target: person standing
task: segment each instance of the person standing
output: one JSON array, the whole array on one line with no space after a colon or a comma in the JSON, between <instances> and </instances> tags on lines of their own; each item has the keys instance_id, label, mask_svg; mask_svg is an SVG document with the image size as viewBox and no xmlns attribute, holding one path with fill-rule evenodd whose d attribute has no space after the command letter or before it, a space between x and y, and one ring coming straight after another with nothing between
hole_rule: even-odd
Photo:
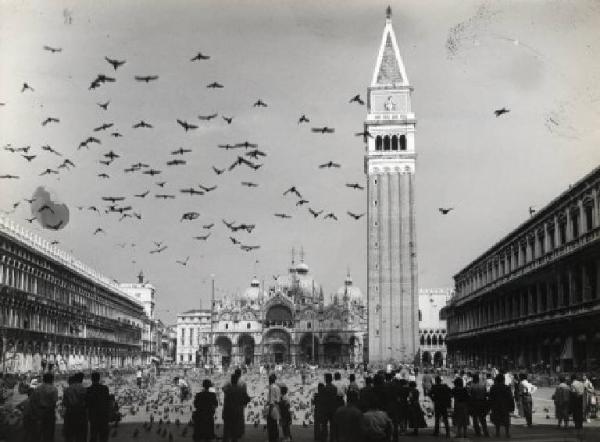
<instances>
[{"instance_id":1,"label":"person standing","mask_svg":"<svg viewBox=\"0 0 600 442\"><path fill-rule=\"evenodd\" d=\"M291 442L291 421L292 421L290 408L290 404L289 400L287 396L288 390L287 386L284 385L280 387L281 393L281 399L279 405L281 416L280 422L282 433L282 442Z\"/></svg>"},{"instance_id":2,"label":"person standing","mask_svg":"<svg viewBox=\"0 0 600 442\"><path fill-rule=\"evenodd\" d=\"M267 392L267 416L266 418L267 422L268 442L278 442L279 438L279 431L278 424L280 419L279 402L281 398L281 394L279 386L275 383L276 379L276 375L274 373L269 375L269 384Z\"/></svg>"},{"instance_id":3,"label":"person standing","mask_svg":"<svg viewBox=\"0 0 600 442\"><path fill-rule=\"evenodd\" d=\"M63 431L66 442L86 442L87 438L86 395L87 391L82 385L84 377L84 373L77 373L69 378L69 386L63 392L63 398L62 402L65 410L64 416Z\"/></svg>"},{"instance_id":4,"label":"person standing","mask_svg":"<svg viewBox=\"0 0 600 442\"><path fill-rule=\"evenodd\" d=\"M359 397L359 408L362 412L366 412L376 400L373 385L373 380L369 375L365 379L365 386L360 390Z\"/></svg>"},{"instance_id":5,"label":"person standing","mask_svg":"<svg viewBox=\"0 0 600 442\"><path fill-rule=\"evenodd\" d=\"M323 442L327 441L332 442L335 440L335 430L333 424L333 416L339 405L338 398L338 389L332 384L333 378L331 373L325 373L324 380L325 378L325 387L323 391L322 398L323 414L324 418L323 425Z\"/></svg>"},{"instance_id":6,"label":"person standing","mask_svg":"<svg viewBox=\"0 0 600 442\"><path fill-rule=\"evenodd\" d=\"M571 375L571 381L570 409L573 416L573 421L576 429L581 429L583 425L583 420L584 392L585 390L584 385L578 378L576 374Z\"/></svg>"},{"instance_id":7,"label":"person standing","mask_svg":"<svg viewBox=\"0 0 600 442\"><path fill-rule=\"evenodd\" d=\"M377 401L369 403L369 409L365 412L364 412L360 421L362 442L389 442L392 435L392 421L384 411L380 409Z\"/></svg>"},{"instance_id":8,"label":"person standing","mask_svg":"<svg viewBox=\"0 0 600 442\"><path fill-rule=\"evenodd\" d=\"M490 400L491 416L491 420L494 424L496 429L496 437L499 437L500 433L500 427L505 427L505 435L508 439L510 436L510 413L514 411L515 405L513 396L510 387L505 384L505 379L504 375L500 374L495 379L495 384L491 387L489 396Z\"/></svg>"},{"instance_id":9,"label":"person standing","mask_svg":"<svg viewBox=\"0 0 600 442\"><path fill-rule=\"evenodd\" d=\"M86 401L89 424L90 437L89 442L107 442L109 434L110 409L111 407L109 390L107 386L100 383L100 373L94 371L91 376L92 385L87 388L86 397Z\"/></svg>"},{"instance_id":10,"label":"person standing","mask_svg":"<svg viewBox=\"0 0 600 442\"><path fill-rule=\"evenodd\" d=\"M592 406L592 402L595 394L595 390L592 383L584 373L582 377L583 381L582 381L584 388L584 418L589 424L590 420L590 414Z\"/></svg>"},{"instance_id":11,"label":"person standing","mask_svg":"<svg viewBox=\"0 0 600 442\"><path fill-rule=\"evenodd\" d=\"M39 423L36 416L32 401L33 388L28 387L26 392L27 398L16 406L21 411L22 415L23 433L23 442L38 442L40 439L40 432Z\"/></svg>"},{"instance_id":12,"label":"person standing","mask_svg":"<svg viewBox=\"0 0 600 442\"><path fill-rule=\"evenodd\" d=\"M424 418L424 413L421 407L419 400L419 393L416 382L412 381L408 385L409 389L407 401L408 403L407 412L408 410L408 417L409 427L413 429L413 433L415 436L419 434L418 433L419 428L426 428L426 422Z\"/></svg>"},{"instance_id":13,"label":"person standing","mask_svg":"<svg viewBox=\"0 0 600 442\"><path fill-rule=\"evenodd\" d=\"M556 388L554 394L551 396L555 406L555 416L558 422L558 427L561 428L561 423L564 422L564 427L567 428L569 419L570 409L570 387L566 384L566 380L564 376L560 374L559 379L559 384Z\"/></svg>"},{"instance_id":14,"label":"person standing","mask_svg":"<svg viewBox=\"0 0 600 442\"><path fill-rule=\"evenodd\" d=\"M527 379L527 374L522 372L519 376L520 380L518 388L518 392L520 396L520 400L523 412L523 416L526 420L527 426L530 427L532 426L532 409L533 411L532 402L532 395L537 389L537 387L530 383Z\"/></svg>"},{"instance_id":15,"label":"person standing","mask_svg":"<svg viewBox=\"0 0 600 442\"><path fill-rule=\"evenodd\" d=\"M466 437L469 420L468 403L469 405L469 394L467 390L463 385L463 377L459 377L454 380L454 387L452 390L452 396L454 400L453 417L453 423L456 428L457 433L457 437Z\"/></svg>"},{"instance_id":16,"label":"person standing","mask_svg":"<svg viewBox=\"0 0 600 442\"><path fill-rule=\"evenodd\" d=\"M445 427L446 437L450 437L450 432L448 418L448 410L451 406L451 400L452 394L450 388L444 383L442 383L442 379L439 375L435 377L435 384L431 387L430 396L434 404L434 419L435 417L434 432L435 436L439 435L439 431L440 419L442 419Z\"/></svg>"},{"instance_id":17,"label":"person standing","mask_svg":"<svg viewBox=\"0 0 600 442\"><path fill-rule=\"evenodd\" d=\"M314 395L312 402L313 404L314 426L314 441L323 441L323 427L324 417L322 401L323 401L323 393L325 385L320 382L317 387L317 391Z\"/></svg>"},{"instance_id":18,"label":"person standing","mask_svg":"<svg viewBox=\"0 0 600 442\"><path fill-rule=\"evenodd\" d=\"M426 397L430 396L430 391L432 387L433 383L433 380L431 374L430 374L428 369L424 369L422 380L422 382L423 396Z\"/></svg>"},{"instance_id":19,"label":"person standing","mask_svg":"<svg viewBox=\"0 0 600 442\"><path fill-rule=\"evenodd\" d=\"M43 375L43 383L38 387L34 391L31 398L34 415L39 424L40 442L54 442L56 414L56 404L58 400L58 389L53 385L54 377L52 373L48 372Z\"/></svg>"},{"instance_id":20,"label":"person standing","mask_svg":"<svg viewBox=\"0 0 600 442\"><path fill-rule=\"evenodd\" d=\"M136 383L138 388L141 388L142 386L143 372L140 366L137 367L136 376Z\"/></svg>"},{"instance_id":21,"label":"person standing","mask_svg":"<svg viewBox=\"0 0 600 442\"><path fill-rule=\"evenodd\" d=\"M348 392L352 391L356 392L358 398L360 394L360 390L356 382L356 378L354 373L349 374L349 383L346 390L346 394L348 394Z\"/></svg>"},{"instance_id":22,"label":"person standing","mask_svg":"<svg viewBox=\"0 0 600 442\"><path fill-rule=\"evenodd\" d=\"M334 432L336 442L362 442L361 426L360 426L362 414L358 407L358 402L359 396L357 391L349 389L347 393L347 405L338 408L334 414L333 421L335 429Z\"/></svg>"},{"instance_id":23,"label":"person standing","mask_svg":"<svg viewBox=\"0 0 600 442\"><path fill-rule=\"evenodd\" d=\"M226 442L230 441L235 442L242 437L245 431L244 413L244 409L249 401L245 388L238 384L239 379L239 375L236 371L231 377L231 382L223 388L224 400L222 415L223 419L223 440Z\"/></svg>"},{"instance_id":24,"label":"person standing","mask_svg":"<svg viewBox=\"0 0 600 442\"><path fill-rule=\"evenodd\" d=\"M472 375L472 382L469 390L470 402L470 409L472 416L475 435L480 436L482 432L485 437L489 437L486 420L488 409L488 395L485 384L481 383L477 372Z\"/></svg>"},{"instance_id":25,"label":"person standing","mask_svg":"<svg viewBox=\"0 0 600 442\"><path fill-rule=\"evenodd\" d=\"M216 394L210 391L212 384L209 379L205 379L202 384L203 390L195 395L194 402L195 411L192 417L194 426L193 439L196 442L212 441L215 437L214 426L214 418L216 409L218 405Z\"/></svg>"}]
</instances>

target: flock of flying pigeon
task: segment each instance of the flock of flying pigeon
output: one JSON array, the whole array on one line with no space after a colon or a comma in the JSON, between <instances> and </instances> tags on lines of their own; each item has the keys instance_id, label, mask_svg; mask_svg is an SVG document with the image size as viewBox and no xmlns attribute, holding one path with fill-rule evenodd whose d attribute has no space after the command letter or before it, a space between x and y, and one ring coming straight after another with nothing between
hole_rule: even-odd
<instances>
[{"instance_id":1,"label":"flock of flying pigeon","mask_svg":"<svg viewBox=\"0 0 600 442\"><path fill-rule=\"evenodd\" d=\"M201 196L218 189L217 185L201 185L167 191L166 181L159 181L154 184L160 189L153 193L150 189L130 195L104 195L96 205L76 206L80 210L85 210L101 214L117 214L120 222L127 218L142 220L142 214L134 208L134 200L152 197L165 200L177 198L177 193L193 196ZM236 151L235 159L226 167L210 166L216 177L244 166L252 171L256 171L265 165L267 153L259 148L258 144L246 140L235 144L217 144L219 149ZM56 168L44 168L37 176L58 175L62 169L76 168L76 161L67 157L67 153L48 145L42 145L37 153L31 146L17 147L7 144L2 150L22 157L27 163L36 164L36 159L42 154L49 154L61 159ZM51 203L42 202L34 203L36 197L23 199L32 207L32 217L26 219L30 224L37 220L45 229L58 230L66 227L69 219L57 219ZM113 123L101 122L76 146L75 151L103 145L104 136L117 139L125 136ZM281 192L284 199L297 198L296 207L305 207L312 218L338 221L338 214L310 206L310 202L295 185ZM260 245L247 243L239 239L235 233L242 231L252 233L256 224L234 222L223 219L221 224L230 232L229 241L246 253L259 249ZM98 179L110 179L113 173L140 174L152 177L161 175L163 170L138 161L118 171L115 167L96 174ZM91 80L88 89L92 92L118 80L120 68L128 61L103 57L112 69L113 75L98 74ZM166 167L180 167L186 165L186 157L192 150L181 147L170 152L172 159L166 162ZM177 117L174 122L186 133L198 129L200 125ZM220 223L213 222L201 225L205 234L192 237L197 241L208 241L211 235L211 229ZM98 162L104 166L111 166L121 155L111 149ZM134 81L146 84L159 81L159 75L134 75ZM200 213L192 211L181 214L180 223L191 222L199 218ZM135 130L153 130L152 122L141 120L130 126ZM312 133L325 135L335 133L334 127L311 127ZM40 122L43 127L61 124L58 116L49 116ZM339 162L329 161L318 165L318 169L338 169L342 167ZM35 85L24 81L20 92L24 94L35 93ZM150 254L160 253L169 247L162 242L153 242L156 247L149 250ZM198 52L189 62L198 62L209 60L211 56ZM219 118L218 112L208 115L198 115L198 121L208 121ZM308 125L311 121L305 113L297 119L297 125ZM63 50L57 47L43 46L44 51L59 55ZM347 188L359 191L365 190L362 184L356 183L346 183ZM103 111L109 111L111 100L95 103ZM267 108L268 104L260 98L253 103L253 108ZM346 211L351 220L359 220L366 214ZM259 182L247 180L240 183L247 188L259 187ZM285 212L277 212L272 215L280 219L290 219L292 215ZM221 119L229 126L234 122L234 116L220 115ZM0 179L17 180L19 176L11 174L1 174ZM348 102L365 105L359 95L355 95ZM205 86L210 89L224 88L223 84L213 82ZM103 235L108 232L98 226L91 235ZM175 261L182 266L187 266L189 258ZM362 131L355 135L366 137L371 135ZM20 201L13 204L13 211L20 205ZM49 216L52 222L46 221Z\"/></svg>"},{"instance_id":2,"label":"flock of flying pigeon","mask_svg":"<svg viewBox=\"0 0 600 442\"><path fill-rule=\"evenodd\" d=\"M264 166L267 153L259 149L258 144L246 141L233 144L217 144L219 149L236 151L237 155L229 165L224 167L211 166L216 177L243 166L254 172ZM134 209L133 201L150 197L151 189L130 196L112 195L102 197L102 203L76 208L101 213L119 215L119 221L129 218L142 221L142 214ZM40 171L39 176L58 175L62 170L76 167L75 161L66 157L66 152L61 152L48 144L41 146L39 152L35 152L31 146L17 147L7 144L2 150L21 156L27 163L33 163L42 154L49 154L63 159L55 168L46 168ZM313 219L339 221L336 213L313 207L305 195L294 185L281 192L284 198L296 198L296 207L305 207ZM76 146L76 150L89 149L94 145L102 145L102 135L117 139L125 136L111 123L101 122ZM223 219L222 224L230 231L229 239L234 246L239 246L240 250L247 252L259 249L261 245L244 243L235 236L238 231L252 233L256 225ZM193 196L202 196L217 189L218 185L190 187L163 192L167 181L159 181L154 184L161 189L153 194L154 199L176 199L176 192ZM52 205L38 203L34 212L33 199L23 199L32 206L33 217L26 219L30 224L37 219L44 228L58 230L66 227L68 220L54 218L52 222L43 221L41 214L54 215ZM113 69L113 75L97 74L91 81L88 89L93 92L108 83L116 83L119 70L128 61L104 57L105 62ZM140 161L120 170L125 174L140 174L152 177L160 175L163 171ZM165 163L168 168L186 166L186 155L193 150L182 148L170 151L171 159ZM173 123L179 125L185 133L198 129L199 125L176 117ZM104 166L110 166L121 156L111 149L98 162ZM146 84L159 81L159 75L134 75L134 81ZM192 237L198 241L207 241L216 222L202 225L205 234ZM153 130L153 124L142 119L131 126L135 130ZM334 127L311 127L311 133L326 135L335 133ZM200 214L192 211L181 214L180 222L190 222L199 218ZM40 122L43 127L60 124L62 120L55 116L49 116ZM342 167L339 162L329 161L318 165L318 169L337 169ZM210 56L199 52L189 60L193 63L209 60ZM150 254L160 253L169 247L161 242L155 242L156 247L149 251ZM35 93L35 88L27 82L22 82L21 93ZM210 121L219 117L218 113L197 116L199 121ZM358 94L349 99L349 104L365 105L364 101ZM308 125L311 119L303 113L297 120L297 125ZM345 187L362 192L364 188L360 183L346 183ZM95 103L102 111L108 111L111 100ZM260 98L253 103L253 108L267 108L268 104ZM351 220L359 220L366 214L346 211ZM54 54L61 54L62 48L43 46L44 50ZM221 115L221 119L229 126L234 122L234 116ZM256 181L242 181L241 185L250 188L260 186ZM289 213L277 212L272 215L280 219L288 219L292 217ZM205 86L210 89L224 88L223 84L213 82ZM2 174L0 179L20 179L16 174ZM495 111L496 118L508 113L509 109L503 108ZM445 216L454 209L439 207L439 212ZM108 172L97 173L99 179L111 179ZM364 138L371 137L367 130L354 134ZM92 235L106 234L103 228L97 228ZM177 260L178 264L186 266L190 257L183 260ZM19 206L20 201L13 204L13 211Z\"/></svg>"}]
</instances>

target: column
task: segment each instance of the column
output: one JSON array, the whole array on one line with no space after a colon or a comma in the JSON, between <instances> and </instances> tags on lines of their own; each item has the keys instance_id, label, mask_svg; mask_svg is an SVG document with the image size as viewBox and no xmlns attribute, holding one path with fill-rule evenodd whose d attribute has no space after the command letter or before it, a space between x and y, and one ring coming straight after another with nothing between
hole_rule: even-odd
<instances>
[{"instance_id":1,"label":"column","mask_svg":"<svg viewBox=\"0 0 600 442\"><path fill-rule=\"evenodd\" d=\"M567 270L567 276L569 283L568 289L568 293L567 293L569 305L573 305L576 301L575 297L574 288L574 272L573 270L570 266Z\"/></svg>"},{"instance_id":2,"label":"column","mask_svg":"<svg viewBox=\"0 0 600 442\"><path fill-rule=\"evenodd\" d=\"M600 259L595 259L594 262L594 270L596 273L596 293L592 295L594 295L595 299L600 299Z\"/></svg>"},{"instance_id":3,"label":"column","mask_svg":"<svg viewBox=\"0 0 600 442\"><path fill-rule=\"evenodd\" d=\"M560 270L556 275L556 285L557 301L558 301L556 308L564 307L565 306L564 301L564 296L563 294L564 288L560 274Z\"/></svg>"}]
</instances>

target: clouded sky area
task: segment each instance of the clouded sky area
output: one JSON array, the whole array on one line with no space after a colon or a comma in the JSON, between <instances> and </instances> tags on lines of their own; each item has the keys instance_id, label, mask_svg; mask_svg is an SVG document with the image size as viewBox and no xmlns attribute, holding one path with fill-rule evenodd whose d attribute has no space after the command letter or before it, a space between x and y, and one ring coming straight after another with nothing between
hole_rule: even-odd
<instances>
[{"instance_id":1,"label":"clouded sky area","mask_svg":"<svg viewBox=\"0 0 600 442\"><path fill-rule=\"evenodd\" d=\"M345 212L366 212L366 192L345 187L346 183L365 183L363 138L353 135L362 130L367 108L347 101L356 94L366 97L384 25L386 1L95 1L0 1L0 175L18 175L19 179L0 179L0 208L13 220L53 241L102 273L121 282L132 282L140 269L158 289L157 315L170 324L182 310L209 306L211 273L215 275L218 296L244 291L255 274L267 284L289 267L292 247L303 247L307 264L328 295L342 285L347 267L366 296L366 218L355 221ZM600 163L600 1L392 1L394 28L413 92L412 106L417 118L417 231L419 286L425 288L453 286L452 275L527 218L529 206L540 208ZM69 223L60 230L44 229L32 216L27 201L40 185L51 191L51 198L69 206ZM246 150L221 150L216 145L246 142L257 143L267 156L251 162L264 165L256 171L242 165L217 176L211 167L226 168ZM142 220L105 212L104 196L124 196ZM221 219L257 225L252 233L228 231ZM139 161L163 172L155 176L124 170ZM218 187L204 195L186 195L179 190L200 185ZM281 194L294 184L309 203L297 208L295 196ZM307 207L337 214L338 221L312 218ZM247 253L231 243L229 236L262 248ZM20 148L30 146L31 161L2 147ZM116 78L89 91L98 73ZM314 134L309 127L335 127L335 134ZM158 80L147 83L135 81L135 75L159 75ZM109 166L99 163L110 150L119 155ZM103 57L127 61L116 72ZM339 169L318 169L318 165L332 160L341 164ZM199 128L185 132L175 119L186 120ZM92 135L102 141L77 149L80 143ZM199 212L198 220L180 221L184 212ZM492 112L504 106L511 111L497 119ZM185 159L186 165L166 166L167 160ZM179 147L192 150L180 157L170 154ZM209 60L190 61L198 52L211 56ZM455 207L447 216L440 215L437 207ZM220 117L204 122L197 117L214 113ZM142 119L154 128L131 128ZM76 166L56 169L68 157ZM216 90L205 87L216 80L225 87ZM175 199L156 199L155 194L175 194ZM115 124L109 130L93 132L104 123ZM310 119L310 124L297 124L302 113ZM168 247L156 254L154 240ZM252 107L260 97L269 107ZM259 187L242 187L241 181L255 182ZM40 148L48 144L62 157ZM45 45L63 50L55 53L42 49ZM290 219L276 218L274 213L289 213ZM39 176L47 167L60 172ZM106 111L96 105L111 100ZM192 239L212 232L206 241ZM61 120L41 125L50 116ZM229 125L220 116L234 116ZM132 196L150 190L144 199ZM24 81L33 89L21 92ZM123 137L109 136L117 130Z\"/></svg>"}]
</instances>

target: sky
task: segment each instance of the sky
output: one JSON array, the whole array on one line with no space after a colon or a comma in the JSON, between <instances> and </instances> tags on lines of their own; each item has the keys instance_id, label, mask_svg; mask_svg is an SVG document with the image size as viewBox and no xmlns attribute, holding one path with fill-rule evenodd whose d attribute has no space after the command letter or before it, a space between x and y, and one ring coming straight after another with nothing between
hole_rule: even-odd
<instances>
[{"instance_id":1,"label":"sky","mask_svg":"<svg viewBox=\"0 0 600 442\"><path fill-rule=\"evenodd\" d=\"M19 179L0 179L0 208L10 218L50 240L100 272L120 282L133 282L140 270L157 288L156 316L171 324L179 311L209 306L211 275L215 275L216 297L243 292L255 274L267 284L288 269L292 248L304 250L306 262L327 295L339 289L348 269L366 296L366 218L355 221L345 212L366 212L366 192L345 187L347 183L364 183L364 142L353 134L362 130L367 108L347 101L357 93L366 98L385 22L386 1L127 1L0 1L0 152L0 175L18 175ZM411 1L391 1L394 29L413 92L411 104L417 119L416 207L419 287L453 287L453 275L527 218L530 206L540 208L600 163L600 1ZM68 221L56 231L41 226L24 200L37 192L68 208ZM217 177L211 167L226 168L244 151L218 149L217 145L247 141L257 144L268 156L252 162L264 164L256 171L242 165ZM253 232L232 234L245 245L261 245L259 249L247 253L232 244L221 219L257 225ZM103 196L122 196L143 219L104 213ZM163 172L155 177L124 170L139 161ZM218 187L204 195L188 196L179 190L200 185ZM335 213L339 221L313 219L306 207ZM296 208L296 198L281 194L294 184L309 203ZM114 77L116 81L88 90L98 73ZM32 162L4 148L31 146ZM335 134L314 134L310 127L334 126ZM159 75L158 80L147 83L134 81L134 75ZM98 163L110 150L119 155L109 166ZM116 71L104 60L105 56L127 62ZM79 143L91 135L102 142L78 149ZM318 165L332 160L341 164L339 169L318 169ZM185 132L175 120L185 120L199 128ZM132 129L141 119L153 125L152 129ZM192 150L179 158L169 154L180 147ZM185 212L200 213L196 220L180 221ZM498 119L492 112L504 106L511 111ZM167 160L186 159L186 165L166 166ZM211 56L208 60L190 62L198 52ZM108 131L93 131L103 123L115 124ZM205 87L215 80L225 86L219 90ZM76 166L56 169L68 157ZM197 117L214 113L220 116L208 122ZM438 207L454 207L448 215L440 215ZM154 194L173 194L175 199L156 199ZM241 186L242 180L259 184L255 189ZM310 119L310 124L297 124L302 113ZM156 254L155 240L168 248ZM40 148L49 144L61 157ZM252 107L259 97L268 107ZM276 218L274 213L289 213L290 219ZM53 53L43 49L45 45L63 50ZM39 175L48 167L60 173ZM24 81L35 90L21 92ZM61 121L41 125L50 116ZM192 239L211 232L207 241ZM106 111L96 105L111 100ZM144 199L132 196L150 190ZM234 116L230 125L220 117ZM167 181L163 189L154 183ZM117 130L123 137L110 137Z\"/></svg>"}]
</instances>

